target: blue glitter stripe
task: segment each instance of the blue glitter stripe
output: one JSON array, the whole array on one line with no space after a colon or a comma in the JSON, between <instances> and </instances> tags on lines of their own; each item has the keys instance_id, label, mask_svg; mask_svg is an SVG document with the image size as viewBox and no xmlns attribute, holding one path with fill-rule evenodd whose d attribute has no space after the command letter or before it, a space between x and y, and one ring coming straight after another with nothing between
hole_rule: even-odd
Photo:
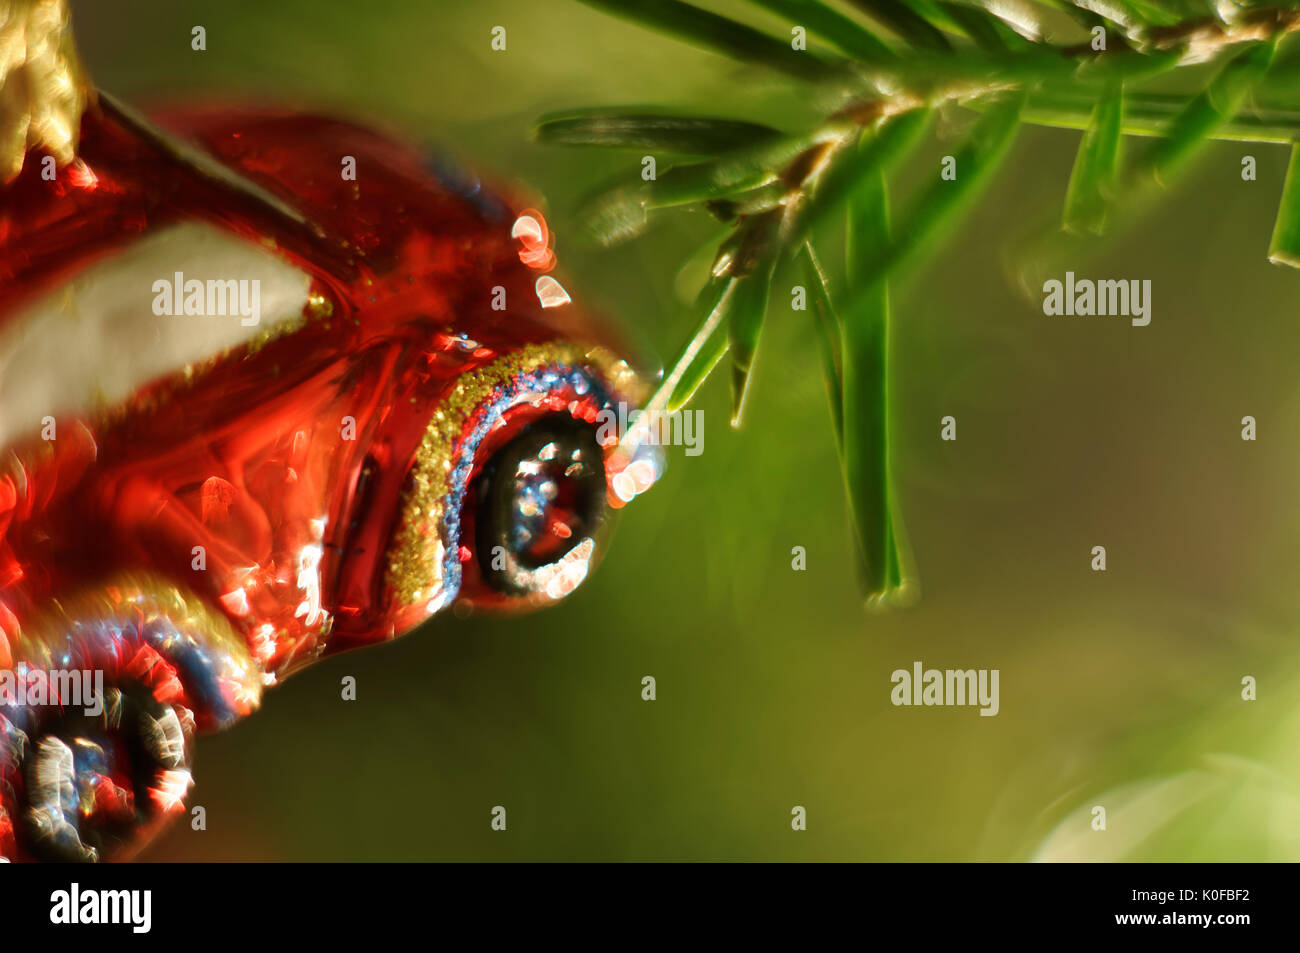
<instances>
[{"instance_id":1,"label":"blue glitter stripe","mask_svg":"<svg viewBox=\"0 0 1300 953\"><path fill-rule=\"evenodd\" d=\"M106 660L116 660L119 665L129 660L123 656L123 646L145 644L154 649L176 668L186 695L192 705L212 718L217 727L224 727L236 721L237 714L228 704L221 690L219 649L205 644L200 633L186 631L168 617L160 616L145 620L143 627L135 615L122 617L111 613L103 617L70 620L63 642L63 651L52 660L58 667L67 670L102 667ZM20 661L14 671L25 671L29 665Z\"/></svg>"}]
</instances>

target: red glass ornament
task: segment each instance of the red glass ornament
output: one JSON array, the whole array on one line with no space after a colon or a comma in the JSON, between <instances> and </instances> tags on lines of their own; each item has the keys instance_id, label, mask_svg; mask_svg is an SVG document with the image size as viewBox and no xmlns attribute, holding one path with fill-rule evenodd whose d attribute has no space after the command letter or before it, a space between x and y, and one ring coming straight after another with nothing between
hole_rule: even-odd
<instances>
[{"instance_id":1,"label":"red glass ornament","mask_svg":"<svg viewBox=\"0 0 1300 953\"><path fill-rule=\"evenodd\" d=\"M419 152L347 123L278 111L191 111L158 117L164 134L109 99L85 114L78 158L59 170L32 154L19 177L0 194L0 673L0 799L0 856L92 859L128 855L184 800L193 733L221 727L258 706L262 688L323 654L392 638L458 599L497 608L531 607L564 597L596 560L605 503L620 505L654 482L657 460L597 442L595 422L643 394L608 330L576 307L553 276L552 239L540 212L517 213L473 178L434 168ZM100 672L111 712L95 715L74 690L58 673ZM45 679L43 703L12 697L34 679Z\"/></svg>"}]
</instances>

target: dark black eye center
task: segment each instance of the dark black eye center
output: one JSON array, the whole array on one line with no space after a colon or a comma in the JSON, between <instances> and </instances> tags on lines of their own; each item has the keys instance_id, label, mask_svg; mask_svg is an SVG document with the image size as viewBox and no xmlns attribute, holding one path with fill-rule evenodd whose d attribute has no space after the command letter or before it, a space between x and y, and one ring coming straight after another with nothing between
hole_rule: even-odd
<instances>
[{"instance_id":1,"label":"dark black eye center","mask_svg":"<svg viewBox=\"0 0 1300 953\"><path fill-rule=\"evenodd\" d=\"M496 452L481 472L477 485L476 536L479 563L485 580L496 590L513 594L545 592L558 599L584 578L596 535L605 515L606 483L603 456L592 425L561 414L551 414L532 422Z\"/></svg>"}]
</instances>

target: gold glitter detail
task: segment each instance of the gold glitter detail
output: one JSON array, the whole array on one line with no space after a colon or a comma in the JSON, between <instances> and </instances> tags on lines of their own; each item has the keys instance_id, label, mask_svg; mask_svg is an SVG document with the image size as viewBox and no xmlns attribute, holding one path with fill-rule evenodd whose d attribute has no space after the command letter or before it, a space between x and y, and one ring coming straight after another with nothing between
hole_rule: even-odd
<instances>
[{"instance_id":1,"label":"gold glitter detail","mask_svg":"<svg viewBox=\"0 0 1300 953\"><path fill-rule=\"evenodd\" d=\"M0 182L11 181L21 170L28 152L39 149L54 157L61 166L74 160L79 135L81 114L94 95L74 48L67 0L0 0Z\"/></svg>"},{"instance_id":2,"label":"gold glitter detail","mask_svg":"<svg viewBox=\"0 0 1300 953\"><path fill-rule=\"evenodd\" d=\"M299 314L262 329L238 347L245 347L247 356L255 354L272 342L296 333L312 323L322 322L333 315L333 304L331 300L318 292L313 291ZM238 348L232 348L209 360L212 366Z\"/></svg>"},{"instance_id":3,"label":"gold glitter detail","mask_svg":"<svg viewBox=\"0 0 1300 953\"><path fill-rule=\"evenodd\" d=\"M309 320L313 320L332 316L334 310L332 301L324 295L313 291L309 296L305 314Z\"/></svg>"},{"instance_id":4,"label":"gold glitter detail","mask_svg":"<svg viewBox=\"0 0 1300 953\"><path fill-rule=\"evenodd\" d=\"M449 480L459 439L471 415L498 389L519 375L554 365L585 369L594 373L603 386L610 387L621 363L607 350L557 342L525 347L461 376L444 402L433 412L412 466L412 481L402 508L402 517L391 547L387 577L394 596L403 607L430 601L442 594L444 546L443 531L445 499L452 488ZM615 390L613 400L633 396Z\"/></svg>"}]
</instances>

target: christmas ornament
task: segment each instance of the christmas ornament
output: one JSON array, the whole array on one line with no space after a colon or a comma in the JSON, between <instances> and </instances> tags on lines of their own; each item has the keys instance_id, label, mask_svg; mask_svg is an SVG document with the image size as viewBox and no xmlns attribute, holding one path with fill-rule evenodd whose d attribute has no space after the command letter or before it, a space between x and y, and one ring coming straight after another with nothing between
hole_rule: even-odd
<instances>
[{"instance_id":1,"label":"christmas ornament","mask_svg":"<svg viewBox=\"0 0 1300 953\"><path fill-rule=\"evenodd\" d=\"M661 464L653 449L597 430L596 424L645 394L608 330L575 308L553 271L552 238L540 212L516 211L476 181L362 128L324 118L271 110L195 110L156 117L156 126L86 83L75 61L62 2L0 2L0 490L0 855L8 859L103 859L130 856L166 818L184 809L195 734L224 727L258 707L264 689L322 655L394 638L454 602L504 609L531 608L560 600L582 582L599 554L607 509L623 505L654 482Z\"/></svg>"}]
</instances>

